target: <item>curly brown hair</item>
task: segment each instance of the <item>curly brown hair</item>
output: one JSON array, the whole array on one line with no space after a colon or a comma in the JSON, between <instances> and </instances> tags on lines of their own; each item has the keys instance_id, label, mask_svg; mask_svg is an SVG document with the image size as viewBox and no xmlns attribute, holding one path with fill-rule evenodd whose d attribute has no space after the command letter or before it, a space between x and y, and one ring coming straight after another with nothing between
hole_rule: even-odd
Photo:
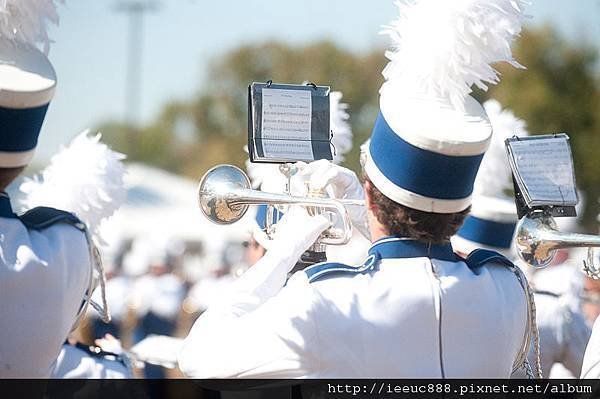
<instances>
[{"instance_id":1,"label":"curly brown hair","mask_svg":"<svg viewBox=\"0 0 600 399\"><path fill-rule=\"evenodd\" d=\"M450 241L450 237L454 235L461 226L465 218L470 211L470 207L460 212L447 214L420 211L397 203L386 197L363 173L363 178L368 184L366 185L369 196L374 207L373 212L377 219L384 227L389 235L414 239L418 241L434 244L442 244Z\"/></svg>"},{"instance_id":2,"label":"curly brown hair","mask_svg":"<svg viewBox=\"0 0 600 399\"><path fill-rule=\"evenodd\" d=\"M24 167L18 167L16 168L0 168L0 191L4 191L9 184L26 168Z\"/></svg>"}]
</instances>

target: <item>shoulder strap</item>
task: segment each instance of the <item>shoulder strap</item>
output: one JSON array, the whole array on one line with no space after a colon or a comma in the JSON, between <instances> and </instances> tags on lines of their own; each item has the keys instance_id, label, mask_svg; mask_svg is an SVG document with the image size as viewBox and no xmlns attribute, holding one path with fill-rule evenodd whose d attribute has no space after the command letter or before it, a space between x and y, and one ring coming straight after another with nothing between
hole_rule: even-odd
<instances>
[{"instance_id":1,"label":"shoulder strap","mask_svg":"<svg viewBox=\"0 0 600 399\"><path fill-rule=\"evenodd\" d=\"M83 222L73 214L68 212L48 207L36 207L19 216L19 218L26 227L33 230L42 230L61 223L68 224L82 231L86 230Z\"/></svg>"},{"instance_id":2,"label":"shoulder strap","mask_svg":"<svg viewBox=\"0 0 600 399\"><path fill-rule=\"evenodd\" d=\"M488 263L493 262L499 263L510 268L515 268L514 264L509 259L502 255L494 251L482 249L477 249L473 251L464 260L470 269L473 269L481 267Z\"/></svg>"},{"instance_id":3,"label":"shoulder strap","mask_svg":"<svg viewBox=\"0 0 600 399\"><path fill-rule=\"evenodd\" d=\"M348 275L350 276L365 273L375 269L378 259L378 257L374 255L370 255L360 266L351 266L340 263L330 262L332 263L319 263L311 266L305 269L304 270L308 278L309 284L319 279L336 275Z\"/></svg>"}]
</instances>

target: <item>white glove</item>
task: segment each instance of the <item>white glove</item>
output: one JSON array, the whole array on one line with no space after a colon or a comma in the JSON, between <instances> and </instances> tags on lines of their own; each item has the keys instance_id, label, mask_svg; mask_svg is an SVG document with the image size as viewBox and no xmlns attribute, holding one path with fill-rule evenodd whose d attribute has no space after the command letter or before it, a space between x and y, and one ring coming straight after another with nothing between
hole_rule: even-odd
<instances>
[{"instance_id":1,"label":"white glove","mask_svg":"<svg viewBox=\"0 0 600 399\"><path fill-rule=\"evenodd\" d=\"M314 190L326 189L331 198L337 199L360 200L365 200L365 195L363 187L355 173L348 169L334 164L326 160L319 160L309 164L302 168L298 174L308 181L309 189ZM371 238L367 226L367 219L366 206L348 205L346 207L350 216L353 226L359 230L366 238Z\"/></svg>"},{"instance_id":2,"label":"white glove","mask_svg":"<svg viewBox=\"0 0 600 399\"><path fill-rule=\"evenodd\" d=\"M288 274L296 264L302 255L318 238L323 231L330 226L330 221L323 215L310 216L304 208L297 206L291 206L276 226L274 238L265 255L254 265L247 270L234 284L229 304L237 308L234 312L239 315L255 308L277 293L284 285Z\"/></svg>"},{"instance_id":3,"label":"white glove","mask_svg":"<svg viewBox=\"0 0 600 399\"><path fill-rule=\"evenodd\" d=\"M277 223L272 245L273 251L281 251L287 254L291 254L295 259L299 259L302 254L316 241L322 232L330 226L330 221L323 215L310 216L304 207L298 206L291 206L278 223ZM290 265L289 272L294 265Z\"/></svg>"}]
</instances>

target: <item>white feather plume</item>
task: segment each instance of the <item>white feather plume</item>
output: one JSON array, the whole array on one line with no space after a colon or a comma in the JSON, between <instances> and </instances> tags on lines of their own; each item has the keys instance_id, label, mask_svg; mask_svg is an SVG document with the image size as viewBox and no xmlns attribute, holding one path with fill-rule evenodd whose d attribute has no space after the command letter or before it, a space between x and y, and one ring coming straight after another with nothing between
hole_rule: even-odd
<instances>
[{"instance_id":1,"label":"white feather plume","mask_svg":"<svg viewBox=\"0 0 600 399\"><path fill-rule=\"evenodd\" d=\"M426 93L448 99L455 109L463 111L464 97L470 93L473 84L486 91L488 84L496 84L499 80L498 73L490 64L505 61L518 68L523 68L512 56L511 43L520 34L523 21L526 17L523 13L525 2L521 0L398 0L397 4L400 14L399 18L390 25L384 27L383 34L387 34L392 40L392 49L386 52L386 56L390 61L382 73L388 82L392 80L401 82L402 86L415 92Z\"/></svg>"},{"instance_id":2,"label":"white feather plume","mask_svg":"<svg viewBox=\"0 0 600 399\"><path fill-rule=\"evenodd\" d=\"M274 175L280 174L278 167L279 166L275 164L259 163L252 163L248 158L245 163L247 172L251 182L252 188L256 189L260 189L261 185L266 181L273 178Z\"/></svg>"},{"instance_id":3,"label":"white feather plume","mask_svg":"<svg viewBox=\"0 0 600 399\"><path fill-rule=\"evenodd\" d=\"M58 25L59 19L56 8L57 0L0 0L0 39L4 39L13 42L34 46L42 45L45 53L48 53L51 41L48 35L48 29L51 24ZM60 4L65 1L59 0Z\"/></svg>"},{"instance_id":4,"label":"white feather plume","mask_svg":"<svg viewBox=\"0 0 600 399\"><path fill-rule=\"evenodd\" d=\"M353 142L353 135L351 127L348 121L349 119L348 108L348 104L341 102L343 96L342 92L336 91L332 91L330 94L330 128L333 133L333 137L332 142L335 149L334 153L333 162L339 165L345 160L345 154L349 152L352 148Z\"/></svg>"},{"instance_id":5,"label":"white feather plume","mask_svg":"<svg viewBox=\"0 0 600 399\"><path fill-rule=\"evenodd\" d=\"M505 146L505 139L515 136L523 137L528 135L525 122L514 115L512 111L503 108L498 101L492 99L485 102L483 105L491 124L493 132L490 145L484 156L475 181L474 192L477 194L489 197L502 198L512 198L509 194L513 188L511 176L511 171Z\"/></svg>"},{"instance_id":6,"label":"white feather plume","mask_svg":"<svg viewBox=\"0 0 600 399\"><path fill-rule=\"evenodd\" d=\"M21 191L26 194L25 205L27 209L39 206L47 206L71 212L80 218L87 226L91 234L98 242L102 242L99 232L99 227L102 221L112 215L118 209L125 199L126 192L123 181L125 170L122 161L125 156L112 150L100 141L101 134L90 136L88 129L77 136L68 146L52 157L50 165L38 175L31 179L27 179L20 187Z\"/></svg>"}]
</instances>

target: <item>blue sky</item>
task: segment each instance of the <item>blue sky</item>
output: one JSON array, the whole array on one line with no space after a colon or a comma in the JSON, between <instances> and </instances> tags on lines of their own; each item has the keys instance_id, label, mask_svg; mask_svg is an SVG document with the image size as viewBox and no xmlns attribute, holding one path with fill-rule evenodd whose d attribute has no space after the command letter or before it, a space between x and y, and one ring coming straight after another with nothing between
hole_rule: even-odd
<instances>
[{"instance_id":1,"label":"blue sky","mask_svg":"<svg viewBox=\"0 0 600 399\"><path fill-rule=\"evenodd\" d=\"M360 52L377 45L386 45L386 39L378 35L379 27L396 18L396 8L390 0L162 0L160 10L146 15L143 50L141 122L150 122L164 103L172 99L185 99L200 89L208 62L228 50L245 43L276 39L293 43L304 43L321 39L330 39L349 49ZM57 94L48 112L35 161L43 162L80 131L103 120L124 118L128 20L126 16L115 11L116 0L66 0L66 4L59 7L60 25L49 32L54 42L49 56L57 71L58 78ZM533 17L529 24L552 23L572 41L587 40L600 48L600 0L536 0L526 11Z\"/></svg>"}]
</instances>

